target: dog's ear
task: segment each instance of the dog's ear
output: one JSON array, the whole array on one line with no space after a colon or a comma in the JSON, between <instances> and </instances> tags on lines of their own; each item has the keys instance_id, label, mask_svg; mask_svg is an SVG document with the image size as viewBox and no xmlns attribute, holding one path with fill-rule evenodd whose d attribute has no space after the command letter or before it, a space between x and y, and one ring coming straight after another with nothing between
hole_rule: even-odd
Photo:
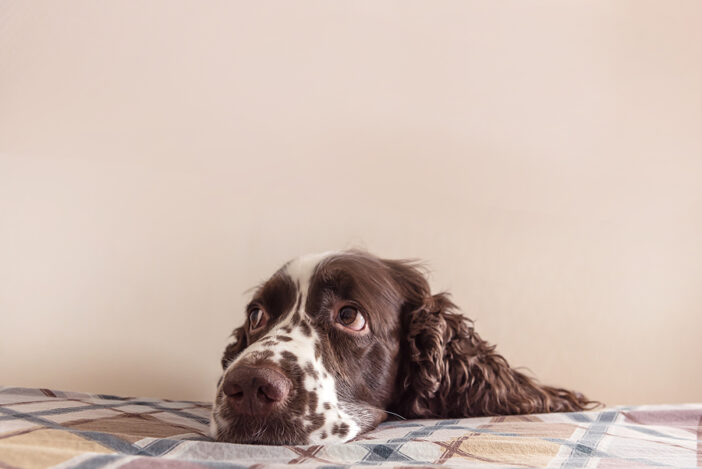
<instances>
[{"instance_id":1,"label":"dog's ear","mask_svg":"<svg viewBox=\"0 0 702 469\"><path fill-rule=\"evenodd\" d=\"M231 335L232 339L225 349L221 362L223 369L226 369L230 362L237 357L241 351L247 347L247 339L244 326L242 326L234 330Z\"/></svg>"},{"instance_id":2,"label":"dog's ear","mask_svg":"<svg viewBox=\"0 0 702 469\"><path fill-rule=\"evenodd\" d=\"M594 407L600 403L587 400L582 394L559 388L541 385L531 378L511 368L506 360L495 351L495 347L482 339L474 329L472 321L462 315L446 293L432 295L427 281L415 264L400 262L390 266L399 273L395 278L406 283L400 287L405 290L406 300L402 313L403 337L398 385L399 398L395 411L407 418L442 418L568 411L578 411Z\"/></svg>"}]
</instances>

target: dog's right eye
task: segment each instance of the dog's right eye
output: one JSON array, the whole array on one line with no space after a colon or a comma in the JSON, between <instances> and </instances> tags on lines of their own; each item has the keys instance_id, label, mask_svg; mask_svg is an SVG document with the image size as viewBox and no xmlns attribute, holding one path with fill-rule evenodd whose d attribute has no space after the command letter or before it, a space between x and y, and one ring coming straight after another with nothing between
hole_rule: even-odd
<instances>
[{"instance_id":1,"label":"dog's right eye","mask_svg":"<svg viewBox=\"0 0 702 469\"><path fill-rule=\"evenodd\" d=\"M265 313L262 308L254 307L249 312L249 316L250 330L255 330L260 328L264 326L267 322L267 317Z\"/></svg>"}]
</instances>

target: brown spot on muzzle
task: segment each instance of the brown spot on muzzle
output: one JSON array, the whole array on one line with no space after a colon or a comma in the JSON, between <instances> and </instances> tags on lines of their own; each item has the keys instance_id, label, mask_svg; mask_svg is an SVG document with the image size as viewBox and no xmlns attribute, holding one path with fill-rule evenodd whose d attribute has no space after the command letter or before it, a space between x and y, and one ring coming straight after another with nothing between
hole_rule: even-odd
<instances>
[{"instance_id":1,"label":"brown spot on muzzle","mask_svg":"<svg viewBox=\"0 0 702 469\"><path fill-rule=\"evenodd\" d=\"M349 425L345 423L340 423L342 424L335 424L332 428L331 433L337 435L342 438L346 436L348 434L349 430Z\"/></svg>"},{"instance_id":2,"label":"brown spot on muzzle","mask_svg":"<svg viewBox=\"0 0 702 469\"><path fill-rule=\"evenodd\" d=\"M315 370L313 365L311 362L307 362L304 368L304 371L309 375L316 381L319 381L319 373Z\"/></svg>"},{"instance_id":3,"label":"brown spot on muzzle","mask_svg":"<svg viewBox=\"0 0 702 469\"><path fill-rule=\"evenodd\" d=\"M288 351L282 351L281 355L283 359L282 364L290 363L289 364L295 363L299 360L298 359L296 355Z\"/></svg>"},{"instance_id":4,"label":"brown spot on muzzle","mask_svg":"<svg viewBox=\"0 0 702 469\"><path fill-rule=\"evenodd\" d=\"M315 413L316 411L317 406L318 402L318 397L316 392L312 391L310 391L308 397L308 408L310 413Z\"/></svg>"}]
</instances>

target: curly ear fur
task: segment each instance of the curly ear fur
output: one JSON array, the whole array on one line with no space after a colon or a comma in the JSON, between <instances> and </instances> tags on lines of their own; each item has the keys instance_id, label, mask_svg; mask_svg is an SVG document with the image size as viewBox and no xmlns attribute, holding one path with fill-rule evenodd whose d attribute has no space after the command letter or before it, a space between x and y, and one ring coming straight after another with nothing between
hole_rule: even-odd
<instances>
[{"instance_id":1,"label":"curly ear fur","mask_svg":"<svg viewBox=\"0 0 702 469\"><path fill-rule=\"evenodd\" d=\"M410 291L408 304L403 314L405 341L401 356L407 357L401 368L398 386L400 396L396 411L407 418L447 418L574 411L586 410L598 406L598 402L589 400L579 393L564 389L541 385L533 379L510 367L505 358L495 352L495 347L482 339L474 329L472 321L461 315L446 293L430 296L428 283L414 265L407 263L395 263L393 268L403 271L401 277ZM412 303L421 297L423 301Z\"/></svg>"},{"instance_id":2,"label":"curly ear fur","mask_svg":"<svg viewBox=\"0 0 702 469\"><path fill-rule=\"evenodd\" d=\"M221 360L222 368L226 369L230 362L236 358L242 350L247 347L247 340L244 327L243 326L234 330L231 335L232 340L226 347Z\"/></svg>"}]
</instances>

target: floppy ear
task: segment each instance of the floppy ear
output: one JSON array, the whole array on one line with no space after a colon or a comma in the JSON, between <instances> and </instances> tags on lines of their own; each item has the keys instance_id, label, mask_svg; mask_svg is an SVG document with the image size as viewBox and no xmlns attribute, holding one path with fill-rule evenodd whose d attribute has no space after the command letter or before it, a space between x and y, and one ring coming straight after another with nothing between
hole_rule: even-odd
<instances>
[{"instance_id":1,"label":"floppy ear","mask_svg":"<svg viewBox=\"0 0 702 469\"><path fill-rule=\"evenodd\" d=\"M585 398L582 394L564 389L541 385L531 378L511 368L506 360L495 351L495 347L482 339L474 329L472 321L462 315L446 293L431 295L428 283L414 265L402 262L395 268L410 269L399 276L407 281L406 287L414 291L408 293L408 301L402 314L404 339L402 354L404 361L400 366L399 389L400 397L395 411L407 418L428 417L441 418L520 414L585 410L600 404Z\"/></svg>"},{"instance_id":2,"label":"floppy ear","mask_svg":"<svg viewBox=\"0 0 702 469\"><path fill-rule=\"evenodd\" d=\"M230 362L236 358L242 350L248 346L244 325L234 330L231 335L232 339L225 349L221 362L223 369L226 369Z\"/></svg>"}]
</instances>

